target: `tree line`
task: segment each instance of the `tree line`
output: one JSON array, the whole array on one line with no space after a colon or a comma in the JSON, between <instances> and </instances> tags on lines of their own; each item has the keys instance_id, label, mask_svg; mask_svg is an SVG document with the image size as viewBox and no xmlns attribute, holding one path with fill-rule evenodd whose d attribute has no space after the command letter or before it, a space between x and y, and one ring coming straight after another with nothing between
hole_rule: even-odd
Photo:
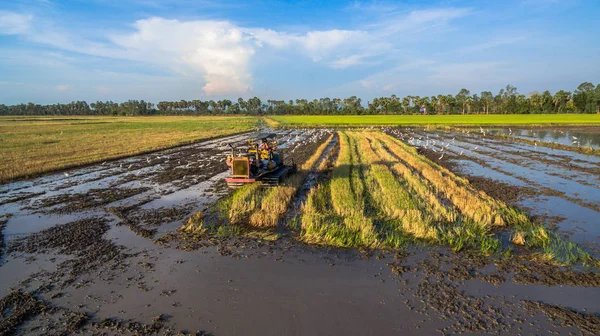
<instances>
[{"instance_id":1,"label":"tree line","mask_svg":"<svg viewBox=\"0 0 600 336\"><path fill-rule=\"evenodd\" d=\"M268 100L264 102L256 97L245 100L241 98L234 102L228 99L204 101L200 100L162 101L156 104L144 101L130 100L120 103L98 101L90 104L84 101L77 101L66 104L41 105L32 103L7 106L0 103L0 115L93 115L116 116L173 115L331 115L358 114L416 114L421 113L436 114L524 114L547 113L600 113L600 83L596 86L589 82L583 82L572 92L561 90L553 94L547 90L541 93L534 91L526 95L518 93L514 86L508 85L494 95L490 90L472 94L468 89L462 89L455 95L450 94L433 96L408 96L400 98L393 94L389 97L375 98L364 106L360 98L353 96L345 99L335 98L284 100Z\"/></svg>"}]
</instances>

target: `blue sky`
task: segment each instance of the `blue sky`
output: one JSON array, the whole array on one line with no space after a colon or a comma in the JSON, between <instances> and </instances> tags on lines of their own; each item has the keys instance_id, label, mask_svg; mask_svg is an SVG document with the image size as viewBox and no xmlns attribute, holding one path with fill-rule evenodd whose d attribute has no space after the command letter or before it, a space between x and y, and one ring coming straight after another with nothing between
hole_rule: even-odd
<instances>
[{"instance_id":1,"label":"blue sky","mask_svg":"<svg viewBox=\"0 0 600 336\"><path fill-rule=\"evenodd\" d=\"M235 98L257 96L263 99L283 99L358 96L366 100L381 96L456 94L463 86L475 93L487 90L495 92L510 83L526 94L535 90L573 90L583 81L600 83L600 0L413 1L326 1L132 0L1 0L0 5L0 103L11 104L24 102L49 103L56 102L141 99L150 101Z\"/></svg>"}]
</instances>

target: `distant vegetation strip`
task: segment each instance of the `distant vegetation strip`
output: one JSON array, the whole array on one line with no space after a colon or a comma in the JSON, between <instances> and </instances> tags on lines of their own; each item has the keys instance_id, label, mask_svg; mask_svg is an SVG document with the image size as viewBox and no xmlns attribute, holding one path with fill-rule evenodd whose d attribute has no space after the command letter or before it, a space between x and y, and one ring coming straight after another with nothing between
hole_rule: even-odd
<instances>
[{"instance_id":1,"label":"distant vegetation strip","mask_svg":"<svg viewBox=\"0 0 600 336\"><path fill-rule=\"evenodd\" d=\"M353 115L335 116L269 116L269 124L280 127L312 127L351 126L373 126L388 125L423 126L427 125L450 126L517 126L570 125L600 125L600 114L537 114L517 115L510 115L383 115L369 115L357 116Z\"/></svg>"},{"instance_id":2,"label":"distant vegetation strip","mask_svg":"<svg viewBox=\"0 0 600 336\"><path fill-rule=\"evenodd\" d=\"M204 139L253 130L260 120L255 117L112 117L9 118L0 118L0 184L19 178L29 177L46 172L69 168L171 147L195 142Z\"/></svg>"},{"instance_id":3,"label":"distant vegetation strip","mask_svg":"<svg viewBox=\"0 0 600 336\"><path fill-rule=\"evenodd\" d=\"M99 115L112 116L163 115L360 115L419 114L425 112L432 114L490 114L588 113L600 113L600 86L589 82L583 82L572 92L560 90L553 94L546 90L541 93L534 91L527 95L519 93L516 87L509 85L499 90L498 95L486 90L478 94L463 88L456 95L448 94L439 94L431 97L412 95L401 97L392 94L388 97L376 97L364 104L361 98L353 96L347 98L327 97L310 100L306 99L280 100L268 99L266 102L257 97L247 99L239 98L233 101L228 99L203 101L199 100L162 101L157 104L150 102L133 100L117 103L110 101L99 101L90 103L79 101L63 104L40 105L32 103L12 105L0 105L0 115Z\"/></svg>"}]
</instances>

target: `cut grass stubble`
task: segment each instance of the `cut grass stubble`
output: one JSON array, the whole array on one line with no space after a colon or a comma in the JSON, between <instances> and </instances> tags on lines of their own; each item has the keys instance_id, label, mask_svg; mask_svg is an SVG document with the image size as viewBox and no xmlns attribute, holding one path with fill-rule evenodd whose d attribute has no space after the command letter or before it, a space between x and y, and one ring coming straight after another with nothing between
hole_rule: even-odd
<instances>
[{"instance_id":1,"label":"cut grass stubble","mask_svg":"<svg viewBox=\"0 0 600 336\"><path fill-rule=\"evenodd\" d=\"M304 242L343 247L396 248L410 240L429 243L450 245L454 250L475 249L486 255L501 251L497 228L513 227L515 245L524 245L531 250L540 251L534 255L539 259L564 264L591 260L588 254L575 244L562 240L559 236L543 227L533 223L522 213L472 187L467 180L461 178L417 153L415 149L394 138L379 132L340 132L340 153L330 182L313 189L309 194L302 216L302 231L301 238Z\"/></svg>"},{"instance_id":2,"label":"cut grass stubble","mask_svg":"<svg viewBox=\"0 0 600 336\"><path fill-rule=\"evenodd\" d=\"M524 214L472 187L469 182L417 153L415 149L392 137L378 131L338 131L339 151L330 180L311 189L301 212L298 226L289 226L299 229L298 239L310 244L344 247L396 249L410 242L447 245L458 251L465 249L475 250L485 255L497 253L502 249L498 235L501 231L512 230L512 241L515 246L524 246L533 259L562 265L593 260L578 246L561 238L556 234L533 222ZM295 194L311 170L325 170L325 161L317 165L333 135L300 167L299 173L287 179L283 185L269 189L253 184L242 187L220 203L221 212L227 223L215 229L219 235L238 234L253 229L271 229L276 227L288 210ZM204 234L209 229L202 226L201 215L190 219L185 231Z\"/></svg>"},{"instance_id":3,"label":"cut grass stubble","mask_svg":"<svg viewBox=\"0 0 600 336\"><path fill-rule=\"evenodd\" d=\"M190 233L204 233L208 230L215 230L222 235L242 233L246 228L271 229L276 227L280 220L286 213L297 191L301 187L309 173L314 169L317 162L322 156L328 145L332 140L335 134L331 134L327 140L319 146L313 154L301 165L296 173L288 177L281 185L270 188L266 188L259 183L254 183L243 186L218 203L220 215L225 222L216 228L207 228L202 221L189 222L187 226L182 227L183 231ZM193 216L202 216L197 214Z\"/></svg>"}]
</instances>

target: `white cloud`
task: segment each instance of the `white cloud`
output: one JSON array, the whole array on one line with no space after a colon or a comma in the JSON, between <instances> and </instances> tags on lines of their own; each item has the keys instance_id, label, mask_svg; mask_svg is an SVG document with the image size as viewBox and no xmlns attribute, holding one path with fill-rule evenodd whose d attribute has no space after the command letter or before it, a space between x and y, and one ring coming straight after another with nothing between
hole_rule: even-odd
<instances>
[{"instance_id":1,"label":"white cloud","mask_svg":"<svg viewBox=\"0 0 600 336\"><path fill-rule=\"evenodd\" d=\"M301 33L292 33L269 29L243 27L227 20L194 20L184 21L153 17L134 22L129 32L114 33L106 37L107 42L97 42L75 33L62 31L53 23L40 18L9 12L0 12L0 34L18 34L35 43L48 45L61 50L108 58L124 59L153 65L161 69L167 69L183 78L192 79L201 84L196 91L209 95L223 95L246 94L252 89L253 78L250 70L252 61L257 52L288 52L291 59L299 55L334 69L345 69L350 67L381 62L380 57L392 57L402 46L402 41L416 36L407 33L446 23L469 14L471 9L451 8L419 10L406 13L386 13L386 19L375 25L366 26L361 29L344 29L314 30ZM377 84L385 90L392 89L392 84ZM53 57L58 62L70 63L70 59ZM57 90L64 91L71 88L67 86L56 86Z\"/></svg>"},{"instance_id":2,"label":"white cloud","mask_svg":"<svg viewBox=\"0 0 600 336\"><path fill-rule=\"evenodd\" d=\"M343 69L351 66L358 65L364 63L363 58L364 60L364 55L350 55L350 56L337 59L332 62L332 67L336 69Z\"/></svg>"},{"instance_id":3,"label":"white cloud","mask_svg":"<svg viewBox=\"0 0 600 336\"><path fill-rule=\"evenodd\" d=\"M281 49L294 49L298 50L311 58L315 63L329 58L333 55L338 55L350 49L355 49L362 45L366 47L366 42L373 38L368 32L357 30L340 30L336 29L323 31L310 31L304 34L291 34L284 32L279 32L268 29L251 29L243 30L254 38L257 46L269 46Z\"/></svg>"},{"instance_id":4,"label":"white cloud","mask_svg":"<svg viewBox=\"0 0 600 336\"><path fill-rule=\"evenodd\" d=\"M299 40L300 42L314 61L318 61L325 57L337 49L342 48L347 48L350 46L357 46L368 41L371 38L368 33L360 31L343 30L339 30L322 31L312 31L303 36Z\"/></svg>"},{"instance_id":5,"label":"white cloud","mask_svg":"<svg viewBox=\"0 0 600 336\"><path fill-rule=\"evenodd\" d=\"M112 41L117 45L123 48L125 56L168 67L185 76L197 76L201 74L206 83L202 89L208 95L243 93L247 91L250 87L251 76L248 69L248 63L255 50L243 30L227 21L215 21L209 20L182 22L177 20L168 20L161 18L151 18L137 21L134 26L137 32L130 34L117 35L112 37Z\"/></svg>"},{"instance_id":6,"label":"white cloud","mask_svg":"<svg viewBox=\"0 0 600 336\"><path fill-rule=\"evenodd\" d=\"M31 22L34 16L28 15L24 15L12 12L0 11L0 34L14 35L19 34L24 34L28 32L30 28Z\"/></svg>"}]
</instances>

